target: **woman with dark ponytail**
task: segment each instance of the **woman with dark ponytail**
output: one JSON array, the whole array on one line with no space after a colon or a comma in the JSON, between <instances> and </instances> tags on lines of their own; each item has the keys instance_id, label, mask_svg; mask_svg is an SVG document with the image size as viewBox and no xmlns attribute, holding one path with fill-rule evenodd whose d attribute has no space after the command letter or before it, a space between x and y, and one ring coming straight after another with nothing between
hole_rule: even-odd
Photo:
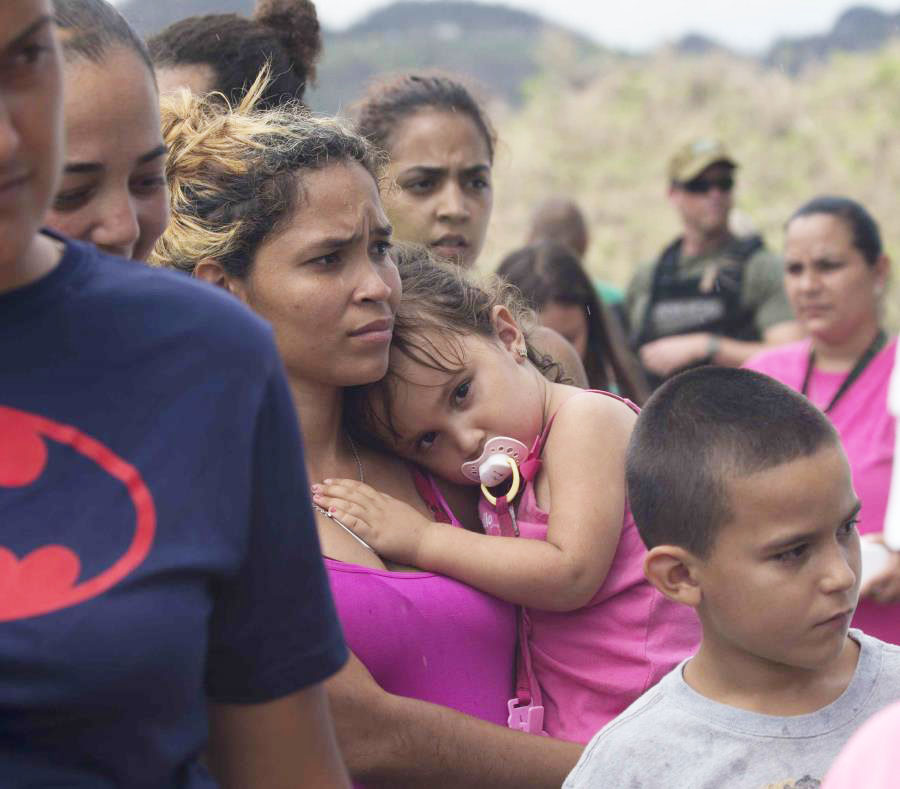
<instances>
[{"instance_id":1,"label":"woman with dark ponytail","mask_svg":"<svg viewBox=\"0 0 900 789\"><path fill-rule=\"evenodd\" d=\"M253 16L249 18L234 14L218 14L189 17L172 24L147 41L156 68L161 92L166 93L186 86L196 93L220 92L231 102L238 100L254 81L265 64L269 63L272 76L259 106L265 110L288 100L302 101L306 86L315 79L315 63L320 54L322 43L316 10L312 0L257 0Z\"/></svg>"}]
</instances>

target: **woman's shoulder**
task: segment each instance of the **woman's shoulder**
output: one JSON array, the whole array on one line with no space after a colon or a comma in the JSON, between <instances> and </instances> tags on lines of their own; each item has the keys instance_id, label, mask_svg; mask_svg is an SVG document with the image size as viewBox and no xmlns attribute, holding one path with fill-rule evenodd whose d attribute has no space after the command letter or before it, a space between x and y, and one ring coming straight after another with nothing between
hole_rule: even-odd
<instances>
[{"instance_id":1,"label":"woman's shoulder","mask_svg":"<svg viewBox=\"0 0 900 789\"><path fill-rule=\"evenodd\" d=\"M87 244L66 240L66 256L71 258L80 270L80 287L69 291L66 307L90 317L94 324L116 330L124 342L140 345L160 343L172 348L182 344L196 354L215 355L216 349L226 350L232 363L243 354L251 359L261 354L267 358L274 355L271 328L230 293L179 272L161 269L106 254Z\"/></svg>"}]
</instances>

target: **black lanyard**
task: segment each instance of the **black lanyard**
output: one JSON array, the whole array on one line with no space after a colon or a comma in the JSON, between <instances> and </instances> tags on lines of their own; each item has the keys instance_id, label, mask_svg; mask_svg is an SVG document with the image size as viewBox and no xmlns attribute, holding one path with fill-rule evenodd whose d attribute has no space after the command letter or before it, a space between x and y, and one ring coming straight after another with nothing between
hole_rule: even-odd
<instances>
[{"instance_id":1,"label":"black lanyard","mask_svg":"<svg viewBox=\"0 0 900 789\"><path fill-rule=\"evenodd\" d=\"M862 374L872 360L886 344L887 338L886 333L882 328L871 343L859 358L838 389L827 406L823 410L828 414ZM808 396L808 388L815 362L815 351L811 350L809 354L801 391L804 396Z\"/></svg>"}]
</instances>

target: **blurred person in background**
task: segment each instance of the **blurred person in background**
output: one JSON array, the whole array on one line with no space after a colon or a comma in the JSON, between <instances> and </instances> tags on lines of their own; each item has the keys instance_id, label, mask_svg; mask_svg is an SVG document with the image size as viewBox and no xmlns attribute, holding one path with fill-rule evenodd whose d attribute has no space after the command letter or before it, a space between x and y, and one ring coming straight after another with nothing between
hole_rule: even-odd
<instances>
[{"instance_id":1,"label":"blurred person in background","mask_svg":"<svg viewBox=\"0 0 900 789\"><path fill-rule=\"evenodd\" d=\"M632 343L654 385L684 368L706 363L738 367L766 346L791 341L801 336L787 303L782 283L782 265L777 257L765 249L761 236L737 238L729 230L729 217L733 204L736 162L720 140L698 139L677 150L668 167L669 200L679 215L684 233L667 246L655 261L641 266L633 277L625 297Z\"/></svg>"},{"instance_id":2,"label":"blurred person in background","mask_svg":"<svg viewBox=\"0 0 900 789\"><path fill-rule=\"evenodd\" d=\"M260 106L267 109L284 101L302 101L306 87L315 79L315 64L321 52L321 34L315 6L311 0L257 0L253 16L248 18L235 14L215 14L188 17L172 24L150 38L147 43L157 72L161 92L165 94L184 87L199 95L217 91L233 103L253 84L264 65L269 64L271 77Z\"/></svg>"},{"instance_id":3,"label":"blurred person in background","mask_svg":"<svg viewBox=\"0 0 900 789\"><path fill-rule=\"evenodd\" d=\"M493 204L492 168L497 137L486 113L469 89L453 76L434 73L405 73L374 83L354 109L358 131L389 156L385 204L399 240L424 244L438 256L466 268L474 267L484 245Z\"/></svg>"},{"instance_id":4,"label":"blurred person in background","mask_svg":"<svg viewBox=\"0 0 900 789\"><path fill-rule=\"evenodd\" d=\"M90 242L110 254L144 261L168 222L168 199L164 172L165 150L160 132L158 94L153 68L145 44L113 6L103 0L54 0L53 8L63 52L65 144L66 156L62 181L46 219L47 226L71 238Z\"/></svg>"},{"instance_id":5,"label":"blurred person in background","mask_svg":"<svg viewBox=\"0 0 900 789\"><path fill-rule=\"evenodd\" d=\"M599 299L579 260L568 247L553 241L539 241L510 253L501 263L496 274L518 288L542 324L558 332L573 345L583 361L590 388L616 392L641 406L650 391L640 366L628 347L620 325Z\"/></svg>"},{"instance_id":6,"label":"blurred person in background","mask_svg":"<svg viewBox=\"0 0 900 789\"><path fill-rule=\"evenodd\" d=\"M554 195L542 201L535 210L531 219L527 244L548 240L557 242L565 246L580 260L584 260L589 244L590 236L585 217L581 209L575 201L563 196Z\"/></svg>"},{"instance_id":7,"label":"blurred person in background","mask_svg":"<svg viewBox=\"0 0 900 789\"><path fill-rule=\"evenodd\" d=\"M569 248L584 265L590 240L590 235L586 219L582 210L574 200L556 194L542 201L532 215L527 241L528 245L545 240L558 242ZM595 279L593 284L603 302L614 310L616 317L621 319L624 325L625 317L622 308L624 297L623 290L601 279Z\"/></svg>"},{"instance_id":8,"label":"blurred person in background","mask_svg":"<svg viewBox=\"0 0 900 789\"><path fill-rule=\"evenodd\" d=\"M492 169L497 136L485 111L469 89L456 77L439 73L403 73L374 82L351 111L360 133L389 156L383 200L398 240L425 245L436 255L468 269L475 265L485 241L493 205ZM588 380L577 351L556 332L540 326L533 339L539 350L552 356L575 385L585 386Z\"/></svg>"},{"instance_id":9,"label":"blurred person in background","mask_svg":"<svg viewBox=\"0 0 900 789\"><path fill-rule=\"evenodd\" d=\"M887 396L898 340L889 337L882 324L881 304L891 263L882 248L880 231L874 219L862 205L846 197L817 197L799 208L787 222L784 253L784 285L792 308L810 338L766 351L751 359L745 366L766 374L801 392L828 415L837 430L850 463L854 488L862 503L859 518L859 533L879 538L883 531L894 455L896 420L888 410ZM900 553L891 552L881 572L863 585L853 625L887 642L900 643Z\"/></svg>"},{"instance_id":10,"label":"blurred person in background","mask_svg":"<svg viewBox=\"0 0 900 789\"><path fill-rule=\"evenodd\" d=\"M6 0L0 9L0 402L0 786L145 787L281 789L302 780L315 787L347 788L322 681L348 660L318 549L295 413L270 328L235 302L183 277L128 262L40 227L57 190L64 163L63 71L50 0Z\"/></svg>"},{"instance_id":11,"label":"blurred person in background","mask_svg":"<svg viewBox=\"0 0 900 789\"><path fill-rule=\"evenodd\" d=\"M172 222L153 252L152 263L178 269L225 289L271 323L287 372L303 433L309 479L351 478L385 491L426 517L445 500L461 521L476 525L475 490L449 486L439 494L433 480L402 459L354 441L347 428L344 405L347 389L379 380L387 371L395 310L400 298L400 281L393 257L390 226L378 194L379 158L365 140L333 120L318 119L290 104L258 112L256 101L266 93L264 73L236 107L184 91L162 99L163 133L170 152L167 172L172 202ZM578 756L578 747L507 729L507 701L512 693L516 636L513 606L450 578L388 563L324 509L317 509L316 520L337 609L352 656L349 665L327 685L341 749L355 780L385 786L557 786Z\"/></svg>"}]
</instances>

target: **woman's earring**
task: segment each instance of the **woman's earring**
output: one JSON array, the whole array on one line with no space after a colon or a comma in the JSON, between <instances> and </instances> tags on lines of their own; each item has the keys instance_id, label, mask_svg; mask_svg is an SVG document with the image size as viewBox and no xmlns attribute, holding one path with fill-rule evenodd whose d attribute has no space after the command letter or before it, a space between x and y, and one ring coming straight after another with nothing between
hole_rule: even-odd
<instances>
[{"instance_id":1,"label":"woman's earring","mask_svg":"<svg viewBox=\"0 0 900 789\"><path fill-rule=\"evenodd\" d=\"M523 348L518 348L517 351L519 356L525 358L527 358L527 349Z\"/></svg>"}]
</instances>

